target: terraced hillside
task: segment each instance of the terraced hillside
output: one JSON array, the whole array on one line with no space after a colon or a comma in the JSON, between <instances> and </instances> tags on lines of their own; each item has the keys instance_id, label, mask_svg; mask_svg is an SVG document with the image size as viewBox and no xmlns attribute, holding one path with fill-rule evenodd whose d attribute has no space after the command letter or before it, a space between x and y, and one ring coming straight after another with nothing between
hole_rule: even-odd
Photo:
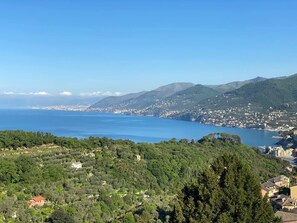
<instances>
[{"instance_id":1,"label":"terraced hillside","mask_svg":"<svg viewBox=\"0 0 297 223\"><path fill-rule=\"evenodd\" d=\"M143 143L136 143L125 140L113 140L105 138L91 138L79 140L74 138L64 138L56 137L50 134L30 133L19 131L0 132L0 145L2 145L0 163L0 218L8 222L41 222L45 219L49 219L57 213L71 219L71 222L118 222L131 217L137 222L145 222L149 220L165 222L172 209L174 197L184 184L190 181L217 157L225 153L238 154L262 180L280 174L290 175L286 170L287 163L273 157L262 155L252 148L242 145L237 137L223 134L219 137L208 136L198 141L182 140L178 142L174 140L153 144ZM46 204L41 207L28 208L28 201L35 196L43 196L46 200Z\"/></svg>"}]
</instances>

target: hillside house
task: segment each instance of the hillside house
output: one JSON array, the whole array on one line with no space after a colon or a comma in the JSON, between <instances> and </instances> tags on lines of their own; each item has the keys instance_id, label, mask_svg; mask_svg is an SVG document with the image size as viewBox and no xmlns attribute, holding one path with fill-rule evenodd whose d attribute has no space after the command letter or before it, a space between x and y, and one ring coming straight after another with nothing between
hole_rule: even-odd
<instances>
[{"instance_id":1,"label":"hillside house","mask_svg":"<svg viewBox=\"0 0 297 223\"><path fill-rule=\"evenodd\" d=\"M290 185L290 179L287 177L283 175L280 175L280 176L272 178L265 182L266 183L261 184L261 190L262 196L265 196L267 194L268 197L272 197L273 196L279 192L279 188L282 187L289 187Z\"/></svg>"},{"instance_id":2,"label":"hillside house","mask_svg":"<svg viewBox=\"0 0 297 223\"><path fill-rule=\"evenodd\" d=\"M271 203L274 208L274 209L279 210L285 209L286 210L291 210L297 208L297 200L285 195L281 194L279 195L277 195L271 198Z\"/></svg>"},{"instance_id":3,"label":"hillside house","mask_svg":"<svg viewBox=\"0 0 297 223\"><path fill-rule=\"evenodd\" d=\"M80 162L74 162L71 164L71 168L76 169L81 169L82 167L82 163Z\"/></svg>"},{"instance_id":4,"label":"hillside house","mask_svg":"<svg viewBox=\"0 0 297 223\"><path fill-rule=\"evenodd\" d=\"M275 184L276 186L281 187L289 187L290 185L290 179L287 177L283 175L280 175L280 176L269 179L267 182L271 182Z\"/></svg>"},{"instance_id":5,"label":"hillside house","mask_svg":"<svg viewBox=\"0 0 297 223\"><path fill-rule=\"evenodd\" d=\"M274 196L277 192L278 194L279 188L275 183L268 181L262 184L261 185L261 192L263 197L267 194L268 197L270 197Z\"/></svg>"},{"instance_id":6,"label":"hillside house","mask_svg":"<svg viewBox=\"0 0 297 223\"><path fill-rule=\"evenodd\" d=\"M297 199L297 185L294 185L290 187L290 196L295 199Z\"/></svg>"},{"instance_id":7,"label":"hillside house","mask_svg":"<svg viewBox=\"0 0 297 223\"><path fill-rule=\"evenodd\" d=\"M137 161L141 161L141 157L138 153L137 155L135 155Z\"/></svg>"},{"instance_id":8,"label":"hillside house","mask_svg":"<svg viewBox=\"0 0 297 223\"><path fill-rule=\"evenodd\" d=\"M43 206L45 203L46 199L44 197L40 196L35 196L37 197L34 197L30 200L28 202L29 207L31 208L35 206Z\"/></svg>"},{"instance_id":9,"label":"hillside house","mask_svg":"<svg viewBox=\"0 0 297 223\"><path fill-rule=\"evenodd\" d=\"M285 157L286 156L292 156L294 151L293 149L285 149L281 147L277 147L273 152L274 155L277 156Z\"/></svg>"}]
</instances>

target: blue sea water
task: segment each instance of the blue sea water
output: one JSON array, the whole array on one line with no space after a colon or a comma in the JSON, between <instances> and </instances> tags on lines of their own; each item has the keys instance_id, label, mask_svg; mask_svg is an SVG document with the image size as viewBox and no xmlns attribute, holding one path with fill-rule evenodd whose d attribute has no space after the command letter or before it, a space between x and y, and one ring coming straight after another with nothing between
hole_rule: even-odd
<instances>
[{"instance_id":1,"label":"blue sea water","mask_svg":"<svg viewBox=\"0 0 297 223\"><path fill-rule=\"evenodd\" d=\"M113 114L89 112L56 111L36 110L0 110L0 130L14 130L37 131L49 132L59 136L66 136L82 138L82 137L97 136L101 137L104 136L115 139L129 139L138 142L159 142L164 140L168 140L173 138L180 139L184 138L197 140L210 133L217 132L224 132L239 135L244 143L251 146L272 145L278 141L272 137L278 134L274 132L247 129L219 127L190 122L165 119L154 117L132 116L117 114Z\"/></svg>"}]
</instances>

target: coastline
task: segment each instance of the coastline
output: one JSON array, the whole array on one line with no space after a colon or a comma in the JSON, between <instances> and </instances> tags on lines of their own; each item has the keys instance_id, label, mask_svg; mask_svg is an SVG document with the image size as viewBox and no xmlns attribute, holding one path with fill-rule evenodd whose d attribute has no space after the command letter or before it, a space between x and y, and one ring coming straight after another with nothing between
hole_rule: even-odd
<instances>
[{"instance_id":1,"label":"coastline","mask_svg":"<svg viewBox=\"0 0 297 223\"><path fill-rule=\"evenodd\" d=\"M169 119L173 120L197 123L211 126L220 127L232 128L245 129L249 129L261 131L276 132L278 133L278 136L274 136L271 138L277 139L281 139L282 137L280 136L282 132L288 131L292 129L290 128L286 129L280 128L282 129L265 128L267 129L259 128L253 128L241 126L234 126L226 124L220 125L216 125L214 124L201 122L193 120L181 119L176 118L168 116L144 115L146 114L136 113L115 111L111 111L107 112L97 110L93 110L87 109L90 107L85 105L80 105L82 106L56 106L36 107L32 107L29 109L35 110L62 111L66 111L87 112L93 112L102 113L119 114L132 116L155 117L165 119Z\"/></svg>"},{"instance_id":2,"label":"coastline","mask_svg":"<svg viewBox=\"0 0 297 223\"><path fill-rule=\"evenodd\" d=\"M261 146L272 146L279 141L271 137L276 136L277 132L261 131L255 129L239 128L219 127L212 125L166 118L151 117L137 115L117 114L103 112L79 111L55 111L39 110L26 108L26 109L9 110L5 109L1 110L1 129L6 130L13 130L42 131L48 132L60 136L68 136L82 138L86 138L90 136L99 137L106 137L114 139L128 139L137 142L155 142L166 141L175 138L178 140L184 139L193 140L198 140L207 135L213 133L228 133L240 136L244 144L254 147ZM13 122L17 118L19 122Z\"/></svg>"}]
</instances>

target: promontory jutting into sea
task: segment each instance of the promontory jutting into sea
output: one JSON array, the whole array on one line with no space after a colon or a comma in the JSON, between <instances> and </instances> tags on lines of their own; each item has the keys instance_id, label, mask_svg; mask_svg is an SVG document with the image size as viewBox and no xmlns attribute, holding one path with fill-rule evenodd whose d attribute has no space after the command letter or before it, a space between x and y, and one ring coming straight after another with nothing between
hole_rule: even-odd
<instances>
[{"instance_id":1,"label":"promontory jutting into sea","mask_svg":"<svg viewBox=\"0 0 297 223\"><path fill-rule=\"evenodd\" d=\"M279 140L272 137L277 136L277 132L255 130L253 129L235 128L219 127L185 121L180 121L153 117L133 116L115 114L88 112L58 111L36 110L19 110L0 110L0 121L2 130L7 129L15 130L18 129L29 131L38 131L49 132L58 136L66 136L83 138L92 136L105 137L116 139L127 139L139 142L158 142L175 138L178 140L183 139L193 140L198 140L211 133L218 132L224 132L239 135L244 143L251 146L271 146Z\"/></svg>"}]
</instances>

